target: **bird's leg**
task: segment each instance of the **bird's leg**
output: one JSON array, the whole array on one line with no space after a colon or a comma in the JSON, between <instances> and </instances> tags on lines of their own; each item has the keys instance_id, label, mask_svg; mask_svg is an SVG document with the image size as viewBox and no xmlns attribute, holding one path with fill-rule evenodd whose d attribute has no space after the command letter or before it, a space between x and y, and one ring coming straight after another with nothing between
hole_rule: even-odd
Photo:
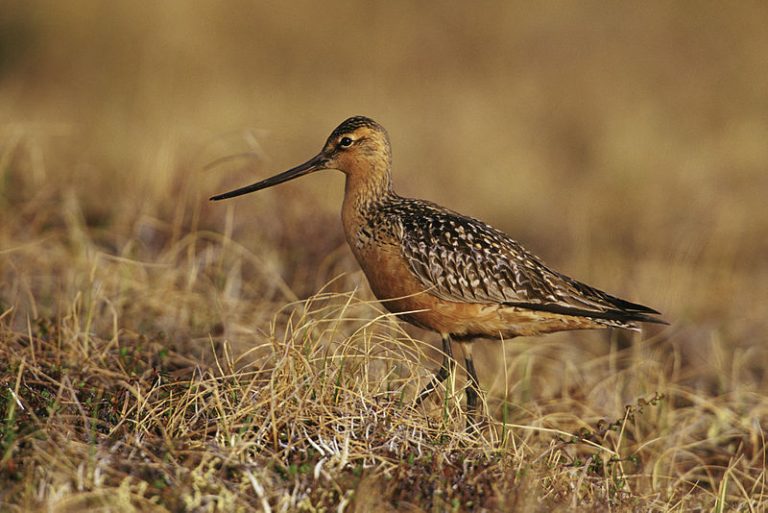
<instances>
[{"instance_id":1,"label":"bird's leg","mask_svg":"<svg viewBox=\"0 0 768 513\"><path fill-rule=\"evenodd\" d=\"M446 334L442 336L442 340L443 360L441 368L436 372L432 379L421 392L417 398L416 405L418 405L438 387L455 369L456 363L452 353L451 342L450 336Z\"/></svg>"},{"instance_id":2,"label":"bird's leg","mask_svg":"<svg viewBox=\"0 0 768 513\"><path fill-rule=\"evenodd\" d=\"M477 426L477 408L480 391L480 387L471 352L471 345L467 343L461 345L465 358L466 371L468 376L468 384L466 389L467 407L467 423L466 428L468 432L472 432L476 430Z\"/></svg>"}]
</instances>

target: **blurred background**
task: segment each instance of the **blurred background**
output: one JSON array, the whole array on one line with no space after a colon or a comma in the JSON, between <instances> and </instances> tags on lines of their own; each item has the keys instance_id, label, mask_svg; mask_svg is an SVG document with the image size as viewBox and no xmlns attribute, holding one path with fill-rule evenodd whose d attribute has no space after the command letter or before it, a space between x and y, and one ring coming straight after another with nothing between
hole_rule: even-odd
<instances>
[{"instance_id":1,"label":"blurred background","mask_svg":"<svg viewBox=\"0 0 768 513\"><path fill-rule=\"evenodd\" d=\"M371 295L344 241L339 215L344 177L330 171L226 203L209 203L207 197L282 171L315 154L337 123L354 114L371 116L388 129L394 149L394 183L399 194L427 199L486 221L517 238L554 268L608 291L662 310L672 325L666 332L700 378L739 368L740 378L763 388L768 295L768 30L768 4L697 2L496 2L446 5L406 2L185 2L3 1L0 13L0 313L13 306L14 323L77 310L85 290L98 291L111 306L100 321L109 329L114 311L123 329L158 330L201 338L220 332L236 298L272 305L239 323L256 327L266 324L280 304L315 293L332 278L344 274L329 289ZM207 162L247 150L255 157L203 170ZM581 359L603 355L606 338L587 337L596 347ZM558 352L572 347L570 335L552 342ZM227 252L227 244L238 246L238 259Z\"/></svg>"}]
</instances>

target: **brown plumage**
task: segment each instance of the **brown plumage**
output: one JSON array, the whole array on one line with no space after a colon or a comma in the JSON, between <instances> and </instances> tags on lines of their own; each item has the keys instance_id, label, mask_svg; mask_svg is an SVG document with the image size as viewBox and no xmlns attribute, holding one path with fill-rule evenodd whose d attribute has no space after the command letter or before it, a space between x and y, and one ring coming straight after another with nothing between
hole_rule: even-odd
<instances>
[{"instance_id":1,"label":"brown plumage","mask_svg":"<svg viewBox=\"0 0 768 513\"><path fill-rule=\"evenodd\" d=\"M441 334L445 356L442 367L418 398L419 402L429 395L450 373L455 363L452 355L451 339L460 340L470 381L467 391L467 403L472 427L479 386L469 344L474 339L537 335L566 330L615 327L638 330L638 322L662 323L656 310L618 298L552 270L510 237L486 224L426 201L399 197L392 189L390 144L385 128L369 118L358 116L346 120L333 131L319 154L302 165L252 185L210 198L220 200L259 190L322 169L338 169L347 175L342 216L347 241L368 279L374 293L388 309L410 323Z\"/></svg>"}]
</instances>

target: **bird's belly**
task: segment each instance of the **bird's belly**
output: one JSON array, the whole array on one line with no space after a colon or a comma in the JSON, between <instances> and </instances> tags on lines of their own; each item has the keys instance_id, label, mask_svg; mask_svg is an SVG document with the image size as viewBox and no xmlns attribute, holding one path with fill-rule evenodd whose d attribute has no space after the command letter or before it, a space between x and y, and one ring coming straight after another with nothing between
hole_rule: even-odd
<instances>
[{"instance_id":1,"label":"bird's belly","mask_svg":"<svg viewBox=\"0 0 768 513\"><path fill-rule=\"evenodd\" d=\"M422 328L460 338L510 338L518 336L531 336L565 330L598 328L603 326L588 319L545 312L509 307L495 303L470 303L447 301L432 294L411 271L406 261L395 251L377 251L372 253L355 252L359 262L365 273L374 294L388 310L404 320Z\"/></svg>"}]
</instances>

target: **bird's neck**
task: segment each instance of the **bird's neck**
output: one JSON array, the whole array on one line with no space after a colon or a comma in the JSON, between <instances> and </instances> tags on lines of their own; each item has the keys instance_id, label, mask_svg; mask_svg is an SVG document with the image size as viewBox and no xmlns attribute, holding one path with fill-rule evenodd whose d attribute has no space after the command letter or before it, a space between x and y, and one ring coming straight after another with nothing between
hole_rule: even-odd
<instances>
[{"instance_id":1,"label":"bird's neck","mask_svg":"<svg viewBox=\"0 0 768 513\"><path fill-rule=\"evenodd\" d=\"M373 169L360 173L348 174L346 178L344 205L345 210L349 208L362 213L374 207L381 202L385 202L394 195L392 184L391 174L388 169L378 170Z\"/></svg>"},{"instance_id":2,"label":"bird's neck","mask_svg":"<svg viewBox=\"0 0 768 513\"><path fill-rule=\"evenodd\" d=\"M397 197L393 190L390 171L386 170L369 170L364 173L348 174L346 178L345 193L342 209L342 219L347 233L355 232L372 217L379 207Z\"/></svg>"}]
</instances>

